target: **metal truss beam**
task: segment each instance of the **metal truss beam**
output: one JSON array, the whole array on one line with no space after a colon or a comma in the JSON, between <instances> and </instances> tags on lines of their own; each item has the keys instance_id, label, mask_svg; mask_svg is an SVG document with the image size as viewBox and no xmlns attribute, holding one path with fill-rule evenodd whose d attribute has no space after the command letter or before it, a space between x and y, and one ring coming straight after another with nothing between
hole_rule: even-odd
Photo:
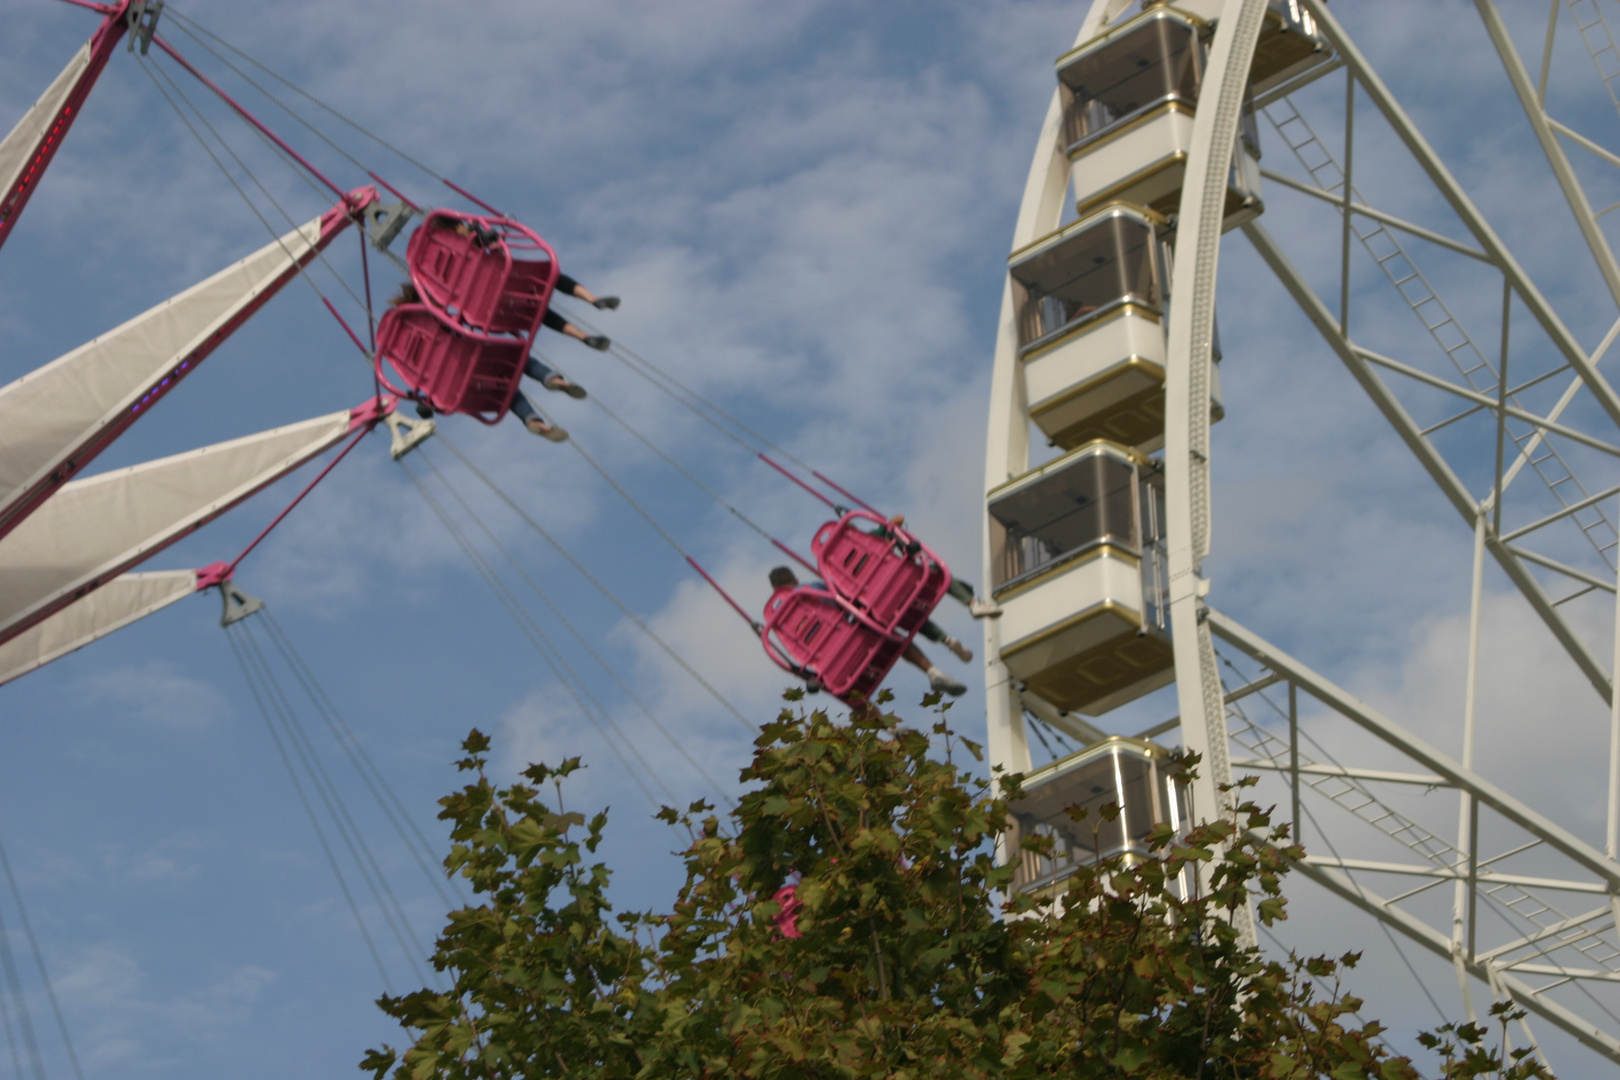
<instances>
[{"instance_id":1,"label":"metal truss beam","mask_svg":"<svg viewBox=\"0 0 1620 1080\"><path fill-rule=\"evenodd\" d=\"M1461 949L1454 938L1396 904L1416 892L1390 899L1370 891L1351 873L1375 873L1432 879L1421 890L1450 881L1485 899L1508 887L1569 895L1613 895L1620 890L1620 863L1429 744L1217 610L1209 609L1206 618L1214 636L1308 695L1424 769L1436 782L1459 790L1530 835L1530 841L1491 859L1449 863L1459 852L1436 853L1429 865L1310 855L1296 864L1301 872L1447 960L1461 964L1475 978L1508 991L1525 1009L1556 1024L1599 1053L1620 1062L1620 1040L1547 995L1557 984L1534 986L1520 976L1552 976L1560 983L1577 979L1611 983L1620 978L1620 971L1547 962L1550 951L1590 943L1614 915L1610 905L1531 930L1509 942L1475 954L1471 944ZM1591 878L1531 876L1490 869L1491 864L1543 845L1560 853ZM1400 783L1414 782L1411 774L1354 769L1323 770L1297 761L1245 762L1271 770L1310 775ZM1506 959L1525 950L1534 950L1520 962ZM1393 825L1398 832L1408 828L1403 819Z\"/></svg>"},{"instance_id":2,"label":"metal truss beam","mask_svg":"<svg viewBox=\"0 0 1620 1080\"><path fill-rule=\"evenodd\" d=\"M1578 227L1616 304L1620 306L1620 267L1608 242L1597 223L1590 204L1555 133L1555 124L1546 114L1538 88L1533 84L1493 0L1475 0L1476 7L1535 135L1574 216ZM1569 135L1602 154L1608 154L1566 128Z\"/></svg>"},{"instance_id":3,"label":"metal truss beam","mask_svg":"<svg viewBox=\"0 0 1620 1080\"><path fill-rule=\"evenodd\" d=\"M1483 804L1577 863L1620 892L1620 865L1605 854L1424 741L1400 728L1397 724L1217 610L1207 608L1207 621L1213 633L1268 669L1283 674L1291 682L1449 784L1470 792Z\"/></svg>"},{"instance_id":4,"label":"metal truss beam","mask_svg":"<svg viewBox=\"0 0 1620 1080\"><path fill-rule=\"evenodd\" d=\"M1611 420L1620 427L1620 396L1602 375L1551 306L1404 111L1387 86L1321 0L1302 0L1350 71L1355 80L1381 112L1391 128L1495 266L1500 269L1513 292L1583 380Z\"/></svg>"},{"instance_id":5,"label":"metal truss beam","mask_svg":"<svg viewBox=\"0 0 1620 1080\"><path fill-rule=\"evenodd\" d=\"M1569 1033L1583 1045L1620 1064L1620 1040L1512 974L1479 959L1460 958L1467 972L1485 983L1503 987L1521 1007ZM1415 917L1368 890L1343 871L1310 862L1300 862L1295 864L1304 875L1360 908L1448 962L1456 962L1449 938Z\"/></svg>"},{"instance_id":6,"label":"metal truss beam","mask_svg":"<svg viewBox=\"0 0 1620 1080\"><path fill-rule=\"evenodd\" d=\"M1471 528L1483 510L1390 388L1382 381L1359 349L1342 334L1339 322L1266 230L1255 221L1241 227L1247 237L1302 310ZM1612 690L1607 671L1524 563L1518 553L1493 536L1486 537L1487 548L1606 703L1610 701Z\"/></svg>"}]
</instances>

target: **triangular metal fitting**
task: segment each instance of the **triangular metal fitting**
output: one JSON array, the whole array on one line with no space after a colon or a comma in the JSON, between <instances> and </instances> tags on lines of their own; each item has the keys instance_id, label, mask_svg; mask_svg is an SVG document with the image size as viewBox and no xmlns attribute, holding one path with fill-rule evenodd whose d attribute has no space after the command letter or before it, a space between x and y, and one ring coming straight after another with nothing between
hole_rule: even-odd
<instances>
[{"instance_id":1,"label":"triangular metal fitting","mask_svg":"<svg viewBox=\"0 0 1620 1080\"><path fill-rule=\"evenodd\" d=\"M165 0L132 0L127 9L126 14L129 30L127 45L127 51L133 52L138 45L141 56L148 55L151 42L164 7Z\"/></svg>"},{"instance_id":2,"label":"triangular metal fitting","mask_svg":"<svg viewBox=\"0 0 1620 1080\"><path fill-rule=\"evenodd\" d=\"M368 234L373 247L380 251L386 251L391 243L405 227L416 211L403 202L388 205L375 204L366 210L366 221Z\"/></svg>"},{"instance_id":3,"label":"triangular metal fitting","mask_svg":"<svg viewBox=\"0 0 1620 1080\"><path fill-rule=\"evenodd\" d=\"M221 626L227 627L255 613L265 606L263 601L244 592L232 581L225 581L219 585L223 603Z\"/></svg>"},{"instance_id":4,"label":"triangular metal fitting","mask_svg":"<svg viewBox=\"0 0 1620 1080\"><path fill-rule=\"evenodd\" d=\"M391 435L390 457L394 460L399 460L433 435L436 429L434 420L430 419L412 420L400 415L397 410L385 415L384 421L390 429Z\"/></svg>"}]
</instances>

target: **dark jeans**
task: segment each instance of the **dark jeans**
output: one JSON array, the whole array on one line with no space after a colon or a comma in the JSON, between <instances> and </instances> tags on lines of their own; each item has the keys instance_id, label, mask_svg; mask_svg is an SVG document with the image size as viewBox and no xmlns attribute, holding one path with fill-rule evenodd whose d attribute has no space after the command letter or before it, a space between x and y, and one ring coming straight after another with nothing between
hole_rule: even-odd
<instances>
[{"instance_id":1,"label":"dark jeans","mask_svg":"<svg viewBox=\"0 0 1620 1080\"><path fill-rule=\"evenodd\" d=\"M509 410L525 423L540 416L538 412L521 391L514 396Z\"/></svg>"}]
</instances>

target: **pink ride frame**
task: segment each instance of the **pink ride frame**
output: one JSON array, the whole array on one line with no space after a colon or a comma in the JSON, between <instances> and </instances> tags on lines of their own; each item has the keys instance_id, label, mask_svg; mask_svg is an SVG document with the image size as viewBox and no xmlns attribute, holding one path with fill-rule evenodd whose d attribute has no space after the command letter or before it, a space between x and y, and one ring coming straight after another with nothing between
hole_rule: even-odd
<instances>
[{"instance_id":1,"label":"pink ride frame","mask_svg":"<svg viewBox=\"0 0 1620 1080\"><path fill-rule=\"evenodd\" d=\"M401 397L420 397L439 412L471 414L485 424L495 424L505 415L515 397L532 342L547 311L560 271L553 249L533 231L509 218L472 216L435 209L416 230L407 249L407 263L422 303L401 305L385 314L379 325L376 370L379 382ZM434 222L464 223L497 233L501 241L494 250L481 250L474 238ZM544 259L515 259L512 252L542 254ZM389 366L410 389L399 386L389 374Z\"/></svg>"},{"instance_id":2,"label":"pink ride frame","mask_svg":"<svg viewBox=\"0 0 1620 1080\"><path fill-rule=\"evenodd\" d=\"M831 694L849 703L873 696L948 589L952 579L946 564L911 534L872 511L858 509L822 526L811 546L827 589L804 586L778 590L767 603L761 641L769 657L786 671L816 677ZM872 523L889 536L858 527L863 522Z\"/></svg>"}]
</instances>

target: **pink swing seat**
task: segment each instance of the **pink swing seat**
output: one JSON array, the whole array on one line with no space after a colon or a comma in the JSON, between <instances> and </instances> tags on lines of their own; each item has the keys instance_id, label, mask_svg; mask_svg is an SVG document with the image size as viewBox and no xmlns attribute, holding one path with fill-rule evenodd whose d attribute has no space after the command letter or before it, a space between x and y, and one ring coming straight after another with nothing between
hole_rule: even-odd
<instances>
[{"instance_id":1,"label":"pink swing seat","mask_svg":"<svg viewBox=\"0 0 1620 1080\"><path fill-rule=\"evenodd\" d=\"M900 637L879 630L827 590L800 585L776 590L766 605L761 640L769 657L780 667L799 676L816 678L828 692L849 704L871 699L910 643L910 635Z\"/></svg>"},{"instance_id":2,"label":"pink swing seat","mask_svg":"<svg viewBox=\"0 0 1620 1080\"><path fill-rule=\"evenodd\" d=\"M422 299L469 326L487 333L508 333L531 339L545 315L560 271L554 252L536 233L515 221L497 217L478 217L441 209L431 211L412 236L407 249L407 264L412 281ZM487 247L456 229L463 226L494 233L500 239Z\"/></svg>"},{"instance_id":3,"label":"pink swing seat","mask_svg":"<svg viewBox=\"0 0 1620 1080\"><path fill-rule=\"evenodd\" d=\"M949 589L952 579L949 569L941 559L906 530L867 510L854 510L820 527L811 545L821 578L878 631L910 639L924 624Z\"/></svg>"},{"instance_id":4,"label":"pink swing seat","mask_svg":"<svg viewBox=\"0 0 1620 1080\"><path fill-rule=\"evenodd\" d=\"M406 304L387 310L378 324L375 369L379 381L394 395L423 400L438 412L468 414L489 425L498 422L509 409L528 357L529 345L527 339L480 334L458 325L431 304ZM397 385L389 367L405 386Z\"/></svg>"}]
</instances>

